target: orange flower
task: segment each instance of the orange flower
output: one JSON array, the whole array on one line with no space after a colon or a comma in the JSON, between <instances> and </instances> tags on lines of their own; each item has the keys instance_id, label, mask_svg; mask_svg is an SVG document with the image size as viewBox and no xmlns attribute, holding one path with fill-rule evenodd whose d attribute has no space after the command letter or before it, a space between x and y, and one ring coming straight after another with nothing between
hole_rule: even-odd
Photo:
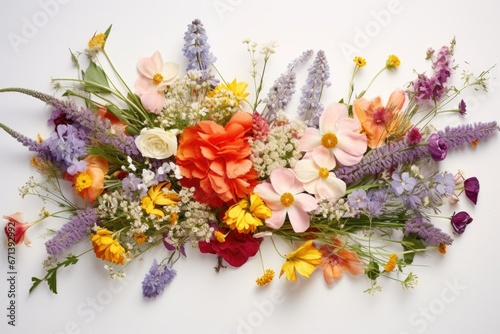
<instances>
[{"instance_id":1,"label":"orange flower","mask_svg":"<svg viewBox=\"0 0 500 334\"><path fill-rule=\"evenodd\" d=\"M362 128L368 139L368 146L373 149L381 146L387 137L391 135L398 127L401 123L403 114L400 112L405 102L406 97L403 91L398 89L392 93L386 106L382 106L381 98L377 97L371 100L367 100L366 98L357 99L353 104L354 117L360 121Z\"/></svg>"},{"instance_id":2,"label":"orange flower","mask_svg":"<svg viewBox=\"0 0 500 334\"><path fill-rule=\"evenodd\" d=\"M212 121L202 121L193 126L185 128L179 139L179 143L176 161L183 177L180 182L186 187L195 187L196 190L194 196L197 201L219 208L224 203L234 203L251 193L258 181L258 174L254 169L250 160L251 148L248 141L250 132L252 128L252 116L248 113L240 111L236 113L224 127Z\"/></svg>"},{"instance_id":3,"label":"orange flower","mask_svg":"<svg viewBox=\"0 0 500 334\"><path fill-rule=\"evenodd\" d=\"M112 113L105 107L101 107L97 110L97 114L103 119L108 119L110 122L113 129L118 132L122 132L128 135L128 133L126 130L127 125L122 122L117 116Z\"/></svg>"},{"instance_id":4,"label":"orange flower","mask_svg":"<svg viewBox=\"0 0 500 334\"><path fill-rule=\"evenodd\" d=\"M322 255L322 260L320 265L323 269L323 275L326 283L331 286L337 280L342 277L344 269L352 275L359 275L364 272L363 265L358 257L355 253L345 249L340 239L334 238L332 244L326 244L321 246L319 250Z\"/></svg>"},{"instance_id":5,"label":"orange flower","mask_svg":"<svg viewBox=\"0 0 500 334\"><path fill-rule=\"evenodd\" d=\"M86 170L73 176L69 175L66 177L69 181L73 182L73 186L77 194L84 199L89 198L90 202L92 202L102 193L104 185L104 177L108 171L108 162L104 157L90 155L84 159L89 164Z\"/></svg>"}]
</instances>

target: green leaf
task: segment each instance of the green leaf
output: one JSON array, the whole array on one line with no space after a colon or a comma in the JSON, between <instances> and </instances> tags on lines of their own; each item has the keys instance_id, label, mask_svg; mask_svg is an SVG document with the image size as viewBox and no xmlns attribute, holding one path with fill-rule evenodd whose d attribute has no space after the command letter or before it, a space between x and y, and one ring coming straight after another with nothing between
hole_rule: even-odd
<instances>
[{"instance_id":1,"label":"green leaf","mask_svg":"<svg viewBox=\"0 0 500 334\"><path fill-rule=\"evenodd\" d=\"M94 63L96 62L91 61L87 69L84 74L84 78L85 82L84 86L86 91L90 93L109 93L110 91L109 84L105 72L99 66Z\"/></svg>"},{"instance_id":2,"label":"green leaf","mask_svg":"<svg viewBox=\"0 0 500 334\"><path fill-rule=\"evenodd\" d=\"M29 293L31 293L43 280L36 277L32 277L31 279L33 283L32 287L29 289Z\"/></svg>"},{"instance_id":3,"label":"green leaf","mask_svg":"<svg viewBox=\"0 0 500 334\"><path fill-rule=\"evenodd\" d=\"M378 263L377 263L373 260L371 260L368 265L365 271L365 274L372 280L376 280L380 274L380 271Z\"/></svg>"},{"instance_id":4,"label":"green leaf","mask_svg":"<svg viewBox=\"0 0 500 334\"><path fill-rule=\"evenodd\" d=\"M110 33L112 26L111 24L106 31L104 33L106 37L106 41Z\"/></svg>"},{"instance_id":5,"label":"green leaf","mask_svg":"<svg viewBox=\"0 0 500 334\"><path fill-rule=\"evenodd\" d=\"M36 277L32 277L33 284L29 291L30 294L42 281L46 281L49 287L49 290L57 295L57 270L62 267L66 267L70 265L76 264L78 261L78 257L74 255L68 255L65 261L61 262L58 262L56 266L47 270L47 274L41 279Z\"/></svg>"},{"instance_id":6,"label":"green leaf","mask_svg":"<svg viewBox=\"0 0 500 334\"><path fill-rule=\"evenodd\" d=\"M401 243L405 251L410 251L405 253L403 257L404 257L405 263L409 265L413 262L416 252L422 249L425 249L426 247L424 243L421 239L419 239L417 235L413 234L409 234L409 235L403 237Z\"/></svg>"}]
</instances>

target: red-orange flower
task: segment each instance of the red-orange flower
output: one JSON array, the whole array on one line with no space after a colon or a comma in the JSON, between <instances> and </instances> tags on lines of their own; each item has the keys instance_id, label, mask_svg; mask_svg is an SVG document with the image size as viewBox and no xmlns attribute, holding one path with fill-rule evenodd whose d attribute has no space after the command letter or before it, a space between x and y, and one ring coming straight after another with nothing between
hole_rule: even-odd
<instances>
[{"instance_id":1,"label":"red-orange flower","mask_svg":"<svg viewBox=\"0 0 500 334\"><path fill-rule=\"evenodd\" d=\"M403 107L405 100L405 93L401 90L397 90L392 93L386 106L382 105L381 97L377 97L371 100L368 100L364 98L357 99L353 104L354 117L359 120L368 139L368 146L371 148L375 148L379 147L384 143L385 139L393 133L401 123L402 117L401 108Z\"/></svg>"},{"instance_id":2,"label":"red-orange flower","mask_svg":"<svg viewBox=\"0 0 500 334\"><path fill-rule=\"evenodd\" d=\"M344 269L352 275L359 275L364 272L363 265L358 257L355 253L345 249L340 239L334 238L332 244L326 244L321 246L319 250L322 254L322 260L320 265L323 269L323 275L326 283L331 286L337 280L342 277Z\"/></svg>"},{"instance_id":3,"label":"red-orange flower","mask_svg":"<svg viewBox=\"0 0 500 334\"><path fill-rule=\"evenodd\" d=\"M5 226L4 231L6 235L8 240L10 239L17 245L23 241L26 245L30 244L29 238L25 237L26 230L34 224L28 223L23 222L23 214L19 212L15 213L7 216L4 215L3 218L9 221Z\"/></svg>"},{"instance_id":4,"label":"red-orange flower","mask_svg":"<svg viewBox=\"0 0 500 334\"><path fill-rule=\"evenodd\" d=\"M240 111L236 113L226 125L222 126L212 121L202 121L193 126L185 128L179 139L179 143L176 162L180 169L182 175L181 184L186 187L196 187L194 196L197 201L219 208L224 203L232 204L251 193L258 181L258 174L254 169L250 160L251 148L248 141L250 132L252 128L252 116L248 113Z\"/></svg>"},{"instance_id":5,"label":"red-orange flower","mask_svg":"<svg viewBox=\"0 0 500 334\"><path fill-rule=\"evenodd\" d=\"M89 164L86 170L73 176L70 175L66 176L69 181L73 182L73 186L77 194L84 199L88 198L92 202L102 193L104 186L104 177L107 173L109 167L108 162L104 157L90 155L84 159Z\"/></svg>"}]
</instances>

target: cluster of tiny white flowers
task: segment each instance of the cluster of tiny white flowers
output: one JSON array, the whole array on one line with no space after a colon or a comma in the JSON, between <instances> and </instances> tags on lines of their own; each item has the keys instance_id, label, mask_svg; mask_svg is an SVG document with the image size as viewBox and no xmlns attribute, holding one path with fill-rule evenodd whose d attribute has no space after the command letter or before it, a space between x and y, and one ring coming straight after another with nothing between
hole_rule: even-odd
<instances>
[{"instance_id":1,"label":"cluster of tiny white flowers","mask_svg":"<svg viewBox=\"0 0 500 334\"><path fill-rule=\"evenodd\" d=\"M267 138L263 141L256 140L251 142L253 153L252 160L255 170L259 173L259 177L264 178L269 176L273 169L281 167L293 167L298 160L302 157L302 153L299 149L299 139L302 135L305 128L303 122L293 120L285 122L279 122L277 126L273 126L270 130Z\"/></svg>"},{"instance_id":2,"label":"cluster of tiny white flowers","mask_svg":"<svg viewBox=\"0 0 500 334\"><path fill-rule=\"evenodd\" d=\"M327 200L323 200L318 202L318 207L315 212L317 217L322 219L326 219L330 221L335 221L340 222L342 218L350 216L351 214L350 212L351 210L348 204L345 200L341 198L335 203Z\"/></svg>"},{"instance_id":3,"label":"cluster of tiny white flowers","mask_svg":"<svg viewBox=\"0 0 500 334\"><path fill-rule=\"evenodd\" d=\"M238 102L233 92L228 90L220 90L212 96L207 96L204 100L202 104L202 108L205 112L205 115L203 115L203 119L208 119L213 121L219 124L224 124L239 110L238 106Z\"/></svg>"},{"instance_id":4,"label":"cluster of tiny white flowers","mask_svg":"<svg viewBox=\"0 0 500 334\"><path fill-rule=\"evenodd\" d=\"M126 277L126 272L125 274L124 270L114 271L114 266L106 265L104 265L104 267L108 272L109 277L114 280L117 280L122 279Z\"/></svg>"}]
</instances>

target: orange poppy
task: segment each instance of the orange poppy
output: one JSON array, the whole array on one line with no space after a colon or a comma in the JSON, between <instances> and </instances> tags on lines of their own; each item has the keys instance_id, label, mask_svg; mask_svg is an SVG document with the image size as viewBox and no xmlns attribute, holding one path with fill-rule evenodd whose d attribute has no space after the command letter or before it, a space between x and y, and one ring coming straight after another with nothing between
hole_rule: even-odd
<instances>
[{"instance_id":1,"label":"orange poppy","mask_svg":"<svg viewBox=\"0 0 500 334\"><path fill-rule=\"evenodd\" d=\"M90 202L93 202L102 192L104 188L104 177L107 173L109 167L108 162L105 158L98 156L90 155L84 159L88 164L87 169L83 172L73 175L67 175L67 179L72 182L76 193L84 199L89 198Z\"/></svg>"},{"instance_id":2,"label":"orange poppy","mask_svg":"<svg viewBox=\"0 0 500 334\"><path fill-rule=\"evenodd\" d=\"M363 98L355 100L353 106L354 117L360 121L362 128L368 139L368 146L373 149L379 147L384 143L385 139L391 135L399 126L403 118L403 114L400 112L405 102L406 98L405 93L401 90L397 89L391 94L386 106L383 105L380 96L370 100Z\"/></svg>"},{"instance_id":3,"label":"orange poppy","mask_svg":"<svg viewBox=\"0 0 500 334\"><path fill-rule=\"evenodd\" d=\"M331 286L334 282L342 277L344 270L355 276L363 273L364 271L363 265L356 253L355 253L344 248L344 246L340 240L334 237L332 244L325 244L321 246L319 250L322 255L320 266L323 268L323 275L326 283Z\"/></svg>"}]
</instances>

